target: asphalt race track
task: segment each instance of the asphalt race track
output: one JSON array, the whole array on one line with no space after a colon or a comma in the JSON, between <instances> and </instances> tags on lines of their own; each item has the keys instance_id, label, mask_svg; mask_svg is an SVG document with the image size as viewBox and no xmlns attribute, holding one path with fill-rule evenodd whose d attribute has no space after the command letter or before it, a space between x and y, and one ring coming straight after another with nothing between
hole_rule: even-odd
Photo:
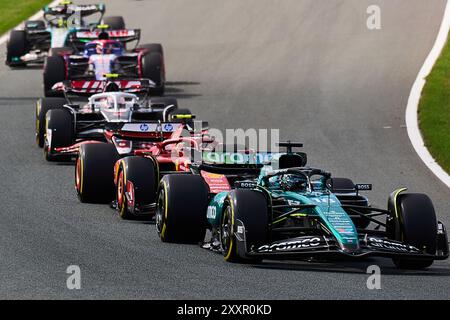
<instances>
[{"instance_id":1,"label":"asphalt race track","mask_svg":"<svg viewBox=\"0 0 450 320\"><path fill-rule=\"evenodd\" d=\"M124 15L128 27L140 27L143 31L143 43L160 42L164 45L169 84L167 94L177 97L182 104L217 128L280 128L282 138L304 142L311 164L331 170L335 176L351 177L356 182L374 184L371 196L374 205L385 207L388 194L397 187L406 186L412 191L427 193L433 200L440 219L450 228L450 191L423 165L410 144L405 127L404 112L411 86L436 37L444 11L445 0L401 0L190 0L106 1L108 15ZM267 262L259 266L228 264L218 255L195 246L164 244L159 241L153 224L138 221L124 222L107 206L84 205L78 202L73 185L73 165L47 164L34 142L34 102L42 93L42 75L39 69L11 70L5 66L0 66L0 298L84 298L277 299L372 299L449 298L450 261L437 262L427 271L398 271L390 260L376 259L360 263ZM376 3L382 8L382 30L369 31L366 26L366 8ZM66 289L66 268L70 265L81 266L82 290ZM381 290L368 290L366 268L377 263L382 269ZM0 48L4 61L5 45Z\"/></svg>"}]
</instances>

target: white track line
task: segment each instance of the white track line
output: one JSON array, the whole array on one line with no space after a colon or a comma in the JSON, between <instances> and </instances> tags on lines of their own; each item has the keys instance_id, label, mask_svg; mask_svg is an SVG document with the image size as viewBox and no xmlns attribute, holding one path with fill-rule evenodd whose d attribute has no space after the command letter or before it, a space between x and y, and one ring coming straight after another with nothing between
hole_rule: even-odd
<instances>
[{"instance_id":1,"label":"white track line","mask_svg":"<svg viewBox=\"0 0 450 320\"><path fill-rule=\"evenodd\" d=\"M418 124L418 107L422 91L426 82L426 78L430 73L435 63L439 57L445 45L450 27L450 0L448 0L439 32L434 45L419 73L414 83L410 93L406 110L406 123L408 136L415 150L421 159L430 170L446 185L450 188L450 175L444 171L442 167L438 164L429 152L424 143Z\"/></svg>"},{"instance_id":2,"label":"white track line","mask_svg":"<svg viewBox=\"0 0 450 320\"><path fill-rule=\"evenodd\" d=\"M0 37L0 45L4 44L8 39L8 38L10 31L19 28L23 23L23 21L18 25L5 33L4 35ZM43 14L43 12L44 11L40 10L38 12L26 20L37 20L41 18L42 18ZM53 6L57 4L60 0L56 0L49 4L49 6Z\"/></svg>"}]
</instances>

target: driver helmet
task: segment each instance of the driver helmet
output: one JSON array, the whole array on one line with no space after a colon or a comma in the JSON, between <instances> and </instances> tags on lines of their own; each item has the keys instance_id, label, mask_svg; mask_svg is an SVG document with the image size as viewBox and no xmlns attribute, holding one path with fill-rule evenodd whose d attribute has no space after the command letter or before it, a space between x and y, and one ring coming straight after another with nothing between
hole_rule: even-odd
<instances>
[{"instance_id":1,"label":"driver helmet","mask_svg":"<svg viewBox=\"0 0 450 320\"><path fill-rule=\"evenodd\" d=\"M117 105L119 109L126 109L127 107L127 102L126 98L122 96L118 96L117 99Z\"/></svg>"},{"instance_id":2,"label":"driver helmet","mask_svg":"<svg viewBox=\"0 0 450 320\"><path fill-rule=\"evenodd\" d=\"M116 92L120 91L120 88L118 84L114 82L109 82L106 86L104 92Z\"/></svg>"},{"instance_id":3,"label":"driver helmet","mask_svg":"<svg viewBox=\"0 0 450 320\"><path fill-rule=\"evenodd\" d=\"M300 175L292 174L286 174L281 177L280 185L283 190L288 191L305 191L307 190L308 182L306 178Z\"/></svg>"},{"instance_id":4,"label":"driver helmet","mask_svg":"<svg viewBox=\"0 0 450 320\"><path fill-rule=\"evenodd\" d=\"M106 43L98 42L96 46L96 53L100 55L103 54L112 54L113 48L111 44Z\"/></svg>"},{"instance_id":5,"label":"driver helmet","mask_svg":"<svg viewBox=\"0 0 450 320\"><path fill-rule=\"evenodd\" d=\"M101 43L97 43L96 46L96 53L98 54L102 54L103 52L103 44Z\"/></svg>"},{"instance_id":6,"label":"driver helmet","mask_svg":"<svg viewBox=\"0 0 450 320\"><path fill-rule=\"evenodd\" d=\"M109 40L110 38L109 33L107 31L103 31L98 35L98 39L101 40Z\"/></svg>"}]
</instances>

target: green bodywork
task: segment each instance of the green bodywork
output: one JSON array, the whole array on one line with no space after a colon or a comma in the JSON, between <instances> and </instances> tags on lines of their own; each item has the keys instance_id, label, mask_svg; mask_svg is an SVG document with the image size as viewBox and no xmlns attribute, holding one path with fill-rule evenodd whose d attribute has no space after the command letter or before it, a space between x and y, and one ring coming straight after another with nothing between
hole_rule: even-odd
<instances>
[{"instance_id":1,"label":"green bodywork","mask_svg":"<svg viewBox=\"0 0 450 320\"><path fill-rule=\"evenodd\" d=\"M318 190L303 192L284 191L275 184L268 186L264 178L267 173L272 172L270 168L264 168L256 182L255 190L260 190L269 195L269 199L282 197L291 205L314 205L314 207L300 210L297 215L307 216L316 218L329 233L333 235L337 242L343 250L355 250L359 248L359 243L357 230L351 218L343 208L337 197L326 188ZM220 226L221 222L222 214L224 210L225 201L229 195L229 191L217 193L212 199L209 204L207 212L207 222L214 228ZM278 223L276 217L293 210L290 208L286 208L276 213L272 213L272 224Z\"/></svg>"}]
</instances>

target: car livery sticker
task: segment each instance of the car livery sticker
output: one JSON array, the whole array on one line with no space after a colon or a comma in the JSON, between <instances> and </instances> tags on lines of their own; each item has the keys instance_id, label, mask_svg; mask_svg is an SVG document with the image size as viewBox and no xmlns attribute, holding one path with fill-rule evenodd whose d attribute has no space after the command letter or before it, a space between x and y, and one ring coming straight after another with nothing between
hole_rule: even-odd
<instances>
[{"instance_id":1,"label":"car livery sticker","mask_svg":"<svg viewBox=\"0 0 450 320\"><path fill-rule=\"evenodd\" d=\"M231 189L230 185L227 178L226 179L225 175L210 173L209 172L201 171L201 175L205 180L209 187L211 193L219 193L225 191L230 191Z\"/></svg>"},{"instance_id":2,"label":"car livery sticker","mask_svg":"<svg viewBox=\"0 0 450 320\"><path fill-rule=\"evenodd\" d=\"M125 123L121 130L123 131L132 132L157 132L170 133L176 131L181 125L182 124L176 123L171 123L170 125L164 124L162 126L157 123Z\"/></svg>"}]
</instances>

